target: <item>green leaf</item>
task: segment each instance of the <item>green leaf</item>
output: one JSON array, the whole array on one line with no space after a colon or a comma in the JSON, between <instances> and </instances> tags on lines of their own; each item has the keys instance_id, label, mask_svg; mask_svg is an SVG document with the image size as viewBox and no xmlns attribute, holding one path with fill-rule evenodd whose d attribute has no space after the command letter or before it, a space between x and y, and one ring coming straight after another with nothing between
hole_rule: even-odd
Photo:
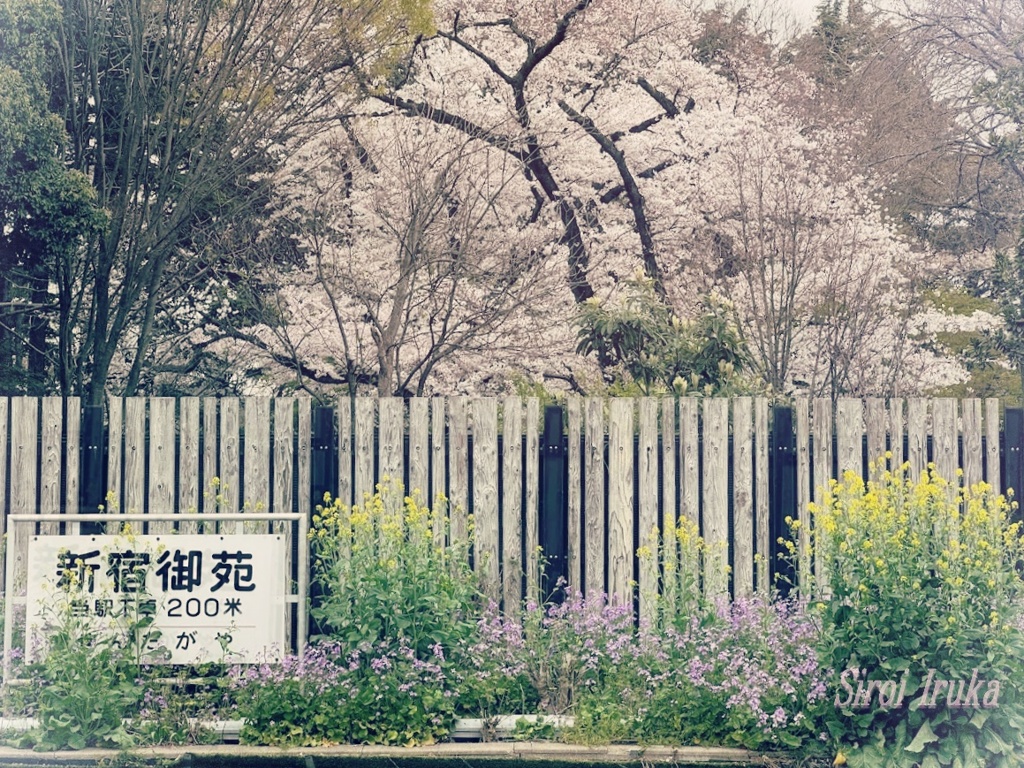
<instances>
[{"instance_id":1,"label":"green leaf","mask_svg":"<svg viewBox=\"0 0 1024 768\"><path fill-rule=\"evenodd\" d=\"M965 733L960 736L960 751L963 757L965 766L972 766L980 764L977 748L973 735Z\"/></svg>"},{"instance_id":2,"label":"green leaf","mask_svg":"<svg viewBox=\"0 0 1024 768\"><path fill-rule=\"evenodd\" d=\"M938 741L938 736L936 736L928 722L925 722L917 732L912 742L904 749L914 753L919 753L923 751L925 746Z\"/></svg>"},{"instance_id":3,"label":"green leaf","mask_svg":"<svg viewBox=\"0 0 1024 768\"><path fill-rule=\"evenodd\" d=\"M981 731L990 716L990 711L983 709L978 709L970 721L970 725ZM973 743L973 737L972 739L972 745Z\"/></svg>"}]
</instances>

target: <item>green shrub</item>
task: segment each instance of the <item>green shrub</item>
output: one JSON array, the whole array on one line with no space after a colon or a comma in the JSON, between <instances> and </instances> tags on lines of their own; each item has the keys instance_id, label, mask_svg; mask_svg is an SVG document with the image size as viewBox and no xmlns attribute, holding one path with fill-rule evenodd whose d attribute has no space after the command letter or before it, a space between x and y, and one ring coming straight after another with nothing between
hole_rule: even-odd
<instances>
[{"instance_id":1,"label":"green shrub","mask_svg":"<svg viewBox=\"0 0 1024 768\"><path fill-rule=\"evenodd\" d=\"M828 730L849 752L851 766L1017 766L1024 757L1024 704L1020 688L1021 660L1024 656L1024 634L1014 624L1023 587L1018 568L1024 560L1024 547L1018 523L1009 523L1010 503L983 484L960 489L938 476L932 465L918 483L907 478L908 465L889 473L881 461L869 483L848 472L841 482L833 481L823 505L814 509L815 545L827 572L821 585L828 598L819 603L824 629L822 649L825 664L833 669L837 706L829 709ZM940 695L933 706L923 696L930 669L937 680L972 681L972 677L999 683L998 706L956 705ZM877 695L869 705L860 707L850 693L862 680L906 684L903 706L880 707ZM865 670L858 678L848 671L844 686L839 676L848 670ZM928 699L935 699L934 682Z\"/></svg>"},{"instance_id":2,"label":"green shrub","mask_svg":"<svg viewBox=\"0 0 1024 768\"><path fill-rule=\"evenodd\" d=\"M480 604L479 581L469 565L468 541L451 541L451 527L446 515L432 511L385 479L374 494L352 508L328 497L315 513L310 538L320 603L311 610L323 634L300 655L286 657L282 663L235 669L233 676L239 715L247 721L241 737L250 744L311 745L329 743L430 744L449 734L454 719L458 693L450 675L474 635Z\"/></svg>"},{"instance_id":3,"label":"green shrub","mask_svg":"<svg viewBox=\"0 0 1024 768\"><path fill-rule=\"evenodd\" d=\"M326 632L352 650L362 643L405 642L422 659L432 658L435 644L450 650L471 637L479 609L479 582L468 562L469 541L444 541L451 538L450 520L441 512L434 512L412 496L403 496L401 484L390 484L386 477L373 496L367 494L363 504L349 507L327 497L323 506L318 506L310 533L316 581L321 593L320 604L311 611Z\"/></svg>"},{"instance_id":4,"label":"green shrub","mask_svg":"<svg viewBox=\"0 0 1024 768\"><path fill-rule=\"evenodd\" d=\"M41 661L33 667L39 684L36 712L40 727L24 737L23 744L46 750L104 747L122 748L132 745L132 739L122 724L122 719L137 703L140 693L135 683L135 669L126 661L133 643L124 641L135 633L146 631L144 626L122 626L116 631L105 631L87 617L77 616L72 607L73 599L80 589L79 585L68 584L64 590L56 590L53 603L46 610L46 642Z\"/></svg>"},{"instance_id":5,"label":"green shrub","mask_svg":"<svg viewBox=\"0 0 1024 768\"><path fill-rule=\"evenodd\" d=\"M237 667L231 677L238 705L236 713L246 721L240 736L244 743L289 746L312 746L340 743L418 745L434 743L448 734L453 723L457 695L447 680L445 655L437 648L434 660L419 660L412 649L400 642L365 643L347 652L341 642L327 640L309 645L301 655L286 657L280 664Z\"/></svg>"}]
</instances>

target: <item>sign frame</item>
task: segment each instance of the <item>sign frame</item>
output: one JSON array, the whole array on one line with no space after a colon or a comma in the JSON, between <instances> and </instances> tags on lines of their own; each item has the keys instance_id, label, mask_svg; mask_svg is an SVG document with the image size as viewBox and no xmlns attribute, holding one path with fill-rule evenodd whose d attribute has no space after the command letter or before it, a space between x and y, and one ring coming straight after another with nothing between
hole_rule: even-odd
<instances>
[{"instance_id":1,"label":"sign frame","mask_svg":"<svg viewBox=\"0 0 1024 768\"><path fill-rule=\"evenodd\" d=\"M285 575L287 587L284 601L286 636L290 625L291 605L296 604L297 626L293 641L296 652L301 654L306 645L309 627L308 604L310 572L310 554L308 544L309 519L305 513L265 513L261 512L180 514L176 513L129 513L113 512L85 514L13 514L8 516L9 526L7 536L6 582L8 590L4 605L3 654L3 685L17 682L10 679L11 654L5 651L13 647L13 619L15 605L27 607L28 561L13 555L18 549L12 545L19 535L35 536L34 531L24 531L27 525L42 522L64 522L68 523L91 522L115 523L136 522L181 521L214 523L221 522L266 522L297 523L297 556L295 566L298 578L293 579L289 573ZM285 547L291 549L292 525L286 525ZM164 532L156 535L172 540L176 532ZM15 579L20 573L24 577L21 584ZM267 531L265 535L281 535ZM211 533L204 535L218 536L223 534Z\"/></svg>"}]
</instances>

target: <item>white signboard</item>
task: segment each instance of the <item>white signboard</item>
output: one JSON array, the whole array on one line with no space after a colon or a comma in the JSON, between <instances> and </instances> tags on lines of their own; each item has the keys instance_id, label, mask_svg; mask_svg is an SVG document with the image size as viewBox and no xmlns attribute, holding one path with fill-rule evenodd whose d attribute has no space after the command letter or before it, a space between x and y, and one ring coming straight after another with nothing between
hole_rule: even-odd
<instances>
[{"instance_id":1,"label":"white signboard","mask_svg":"<svg viewBox=\"0 0 1024 768\"><path fill-rule=\"evenodd\" d=\"M206 662L255 663L279 658L285 646L285 608L288 582L285 571L285 539L276 535L121 535L113 536L32 536L28 547L28 648L30 656L61 615L86 619L104 631L121 633L140 618L153 617L152 624L137 635L141 651L148 662L191 665Z\"/></svg>"}]
</instances>

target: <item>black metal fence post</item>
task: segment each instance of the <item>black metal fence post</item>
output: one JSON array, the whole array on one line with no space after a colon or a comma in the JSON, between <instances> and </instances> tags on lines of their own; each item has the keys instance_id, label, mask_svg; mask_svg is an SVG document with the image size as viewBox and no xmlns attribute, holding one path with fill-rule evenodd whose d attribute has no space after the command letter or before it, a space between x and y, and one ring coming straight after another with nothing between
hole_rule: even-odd
<instances>
[{"instance_id":1,"label":"black metal fence post","mask_svg":"<svg viewBox=\"0 0 1024 768\"><path fill-rule=\"evenodd\" d=\"M563 433L563 412L560 406L546 406L544 416L544 429L541 447L540 488L540 500L538 530L539 541L546 563L545 578L546 584L541 585L542 599L560 601L564 595L564 589L555 587L568 577L567 550L568 546L566 492L567 477L566 454Z\"/></svg>"},{"instance_id":2,"label":"black metal fence post","mask_svg":"<svg viewBox=\"0 0 1024 768\"><path fill-rule=\"evenodd\" d=\"M104 407L88 405L82 408L80 448L80 475L79 508L82 513L97 513L101 504L105 505L106 487ZM97 522L82 522L80 526L80 533L84 535L98 535L104 533L104 524ZM67 456L68 461L79 460L79 457Z\"/></svg>"},{"instance_id":3,"label":"black metal fence post","mask_svg":"<svg viewBox=\"0 0 1024 768\"><path fill-rule=\"evenodd\" d=\"M1005 467L1002 478L1003 494L1011 487L1014 493L1014 499L1020 504L1024 495L1024 409L1018 408L1005 408L1004 442L1004 461ZM1017 510L1012 513L1012 520L1022 520L1022 508L1018 506Z\"/></svg>"},{"instance_id":4,"label":"black metal fence post","mask_svg":"<svg viewBox=\"0 0 1024 768\"><path fill-rule=\"evenodd\" d=\"M771 432L771 448L769 458L769 548L770 556L769 571L771 582L770 586L775 586L783 596L787 596L796 579L796 569L788 550L779 540L789 540L792 534L784 520L788 516L797 518L797 483L794 420L793 408L785 406L773 406L773 424Z\"/></svg>"},{"instance_id":5,"label":"black metal fence post","mask_svg":"<svg viewBox=\"0 0 1024 768\"><path fill-rule=\"evenodd\" d=\"M318 407L313 410L311 444L311 495L309 513L311 517L317 505L323 505L325 493L330 493L333 497L338 493L337 476L336 445L334 429L334 409L329 407ZM311 559L309 591L311 609L319 607L323 593L322 585L316 579L315 563ZM309 633L313 635L330 633L330 627L316 620L311 610L309 621ZM297 546L309 546L308 542L297 542Z\"/></svg>"},{"instance_id":6,"label":"black metal fence post","mask_svg":"<svg viewBox=\"0 0 1024 768\"><path fill-rule=\"evenodd\" d=\"M313 413L311 457L311 508L323 503L324 493L329 493L333 496L338 493L337 462L335 456L334 409L329 407L316 407Z\"/></svg>"}]
</instances>

